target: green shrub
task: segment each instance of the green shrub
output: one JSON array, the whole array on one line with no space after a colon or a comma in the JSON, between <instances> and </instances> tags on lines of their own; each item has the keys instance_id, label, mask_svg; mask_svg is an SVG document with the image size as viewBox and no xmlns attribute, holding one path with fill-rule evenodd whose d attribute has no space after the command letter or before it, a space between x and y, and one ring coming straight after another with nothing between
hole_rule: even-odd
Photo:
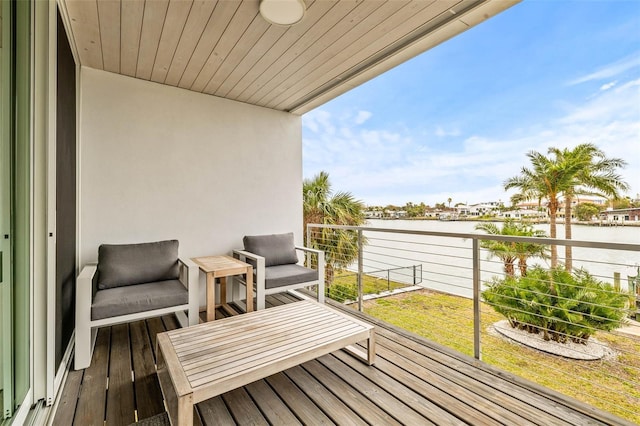
<instances>
[{"instance_id":1,"label":"green shrub","mask_svg":"<svg viewBox=\"0 0 640 426\"><path fill-rule=\"evenodd\" d=\"M543 333L544 339L565 342L569 339L573 341L585 343L588 338L598 330L611 330L620 326L622 320L627 314L628 295L616 290L610 285L597 280L584 269L577 270L572 274L561 268L545 269L538 266L530 270L527 276L496 279L482 294L485 301L508 319L512 327L521 329L534 333Z\"/></svg>"},{"instance_id":2,"label":"green shrub","mask_svg":"<svg viewBox=\"0 0 640 426\"><path fill-rule=\"evenodd\" d=\"M347 300L355 301L358 297L358 293L357 288L355 284L346 284L335 282L328 287L328 297L340 303L342 303Z\"/></svg>"}]
</instances>

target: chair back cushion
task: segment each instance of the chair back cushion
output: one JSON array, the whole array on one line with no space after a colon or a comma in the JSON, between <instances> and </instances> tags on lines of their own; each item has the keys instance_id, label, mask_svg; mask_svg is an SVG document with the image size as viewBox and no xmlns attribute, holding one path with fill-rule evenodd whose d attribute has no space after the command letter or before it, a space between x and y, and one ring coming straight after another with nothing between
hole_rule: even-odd
<instances>
[{"instance_id":1,"label":"chair back cushion","mask_svg":"<svg viewBox=\"0 0 640 426\"><path fill-rule=\"evenodd\" d=\"M277 265L292 264L298 263L299 260L296 253L293 233L287 233L285 234L276 234L253 236L245 236L243 239L244 249L249 252L256 254L265 258L265 267Z\"/></svg>"},{"instance_id":2,"label":"chair back cushion","mask_svg":"<svg viewBox=\"0 0 640 426\"><path fill-rule=\"evenodd\" d=\"M98 260L98 289L101 290L137 284L179 279L178 250L178 240L172 240L155 242L136 244L126 244L116 245L104 244L99 247Z\"/></svg>"}]
</instances>

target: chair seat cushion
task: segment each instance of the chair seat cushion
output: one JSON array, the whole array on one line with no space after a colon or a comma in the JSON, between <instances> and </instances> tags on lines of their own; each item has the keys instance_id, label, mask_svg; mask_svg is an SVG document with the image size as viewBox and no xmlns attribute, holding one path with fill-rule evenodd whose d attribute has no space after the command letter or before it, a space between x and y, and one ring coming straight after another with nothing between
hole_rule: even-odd
<instances>
[{"instance_id":1,"label":"chair seat cushion","mask_svg":"<svg viewBox=\"0 0 640 426\"><path fill-rule=\"evenodd\" d=\"M318 280L318 271L295 264L288 264L284 265L272 266L265 269L265 288L270 289L287 286L295 284Z\"/></svg>"},{"instance_id":2,"label":"chair seat cushion","mask_svg":"<svg viewBox=\"0 0 640 426\"><path fill-rule=\"evenodd\" d=\"M149 243L131 244L102 244L98 250L98 289L102 290L111 288L168 280L178 279L179 275L178 254L178 240L168 240Z\"/></svg>"},{"instance_id":3,"label":"chair seat cushion","mask_svg":"<svg viewBox=\"0 0 640 426\"><path fill-rule=\"evenodd\" d=\"M91 309L91 316L92 320L102 319L174 306L188 304L188 291L179 280L166 280L162 281L107 289L96 292Z\"/></svg>"}]
</instances>

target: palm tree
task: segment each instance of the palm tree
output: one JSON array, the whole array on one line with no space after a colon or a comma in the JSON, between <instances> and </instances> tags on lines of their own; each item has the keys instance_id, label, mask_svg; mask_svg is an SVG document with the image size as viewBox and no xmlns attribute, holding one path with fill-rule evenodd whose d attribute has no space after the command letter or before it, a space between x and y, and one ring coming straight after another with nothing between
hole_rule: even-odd
<instances>
[{"instance_id":1,"label":"palm tree","mask_svg":"<svg viewBox=\"0 0 640 426\"><path fill-rule=\"evenodd\" d=\"M356 232L326 228L312 228L310 241L306 241L307 224L344 225L359 226L365 223L364 204L360 201L355 199L350 192L332 192L328 173L322 171L312 179L305 179L303 183L303 219L305 239L307 245L324 251L326 263L326 282L328 287L333 280L335 269L345 268L357 258L358 252L358 237Z\"/></svg>"},{"instance_id":2,"label":"palm tree","mask_svg":"<svg viewBox=\"0 0 640 426\"><path fill-rule=\"evenodd\" d=\"M549 152L566 164L575 164L579 168L570 185L564 190L565 216L565 239L572 239L571 218L572 203L575 195L593 195L616 199L620 197L619 191L628 190L628 186L616 172L617 168L625 167L626 162L618 158L607 158L602 150L590 143L583 143L570 150L566 149L550 148ZM567 271L572 271L572 247L567 245L565 249L565 267Z\"/></svg>"},{"instance_id":3,"label":"palm tree","mask_svg":"<svg viewBox=\"0 0 640 426\"><path fill-rule=\"evenodd\" d=\"M512 242L489 240L483 240L480 244L482 248L487 249L492 256L496 256L503 261L505 274L510 277L515 277L515 264L518 260L518 267L521 276L526 276L527 272L527 262L528 258L537 256L542 257L546 257L546 246L542 244L538 244L525 242ZM510 220L506 220L500 229L496 224L489 222L481 223L476 225L474 229L483 231L491 235L534 237L545 237L546 233L540 230L536 230L531 226Z\"/></svg>"},{"instance_id":4,"label":"palm tree","mask_svg":"<svg viewBox=\"0 0 640 426\"><path fill-rule=\"evenodd\" d=\"M559 205L558 197L568 189L574 187L575 177L582 168L582 162L573 162L566 158L556 156L552 158L535 151L530 151L527 155L531 162L532 168L523 167L520 175L507 180L504 185L505 189L518 188L520 192L512 197L512 201L516 203L521 201L537 199L540 204L543 199L547 199L550 219L550 237L555 239L557 235L556 222L556 216ZM558 263L557 246L551 245L551 266L556 267Z\"/></svg>"}]
</instances>

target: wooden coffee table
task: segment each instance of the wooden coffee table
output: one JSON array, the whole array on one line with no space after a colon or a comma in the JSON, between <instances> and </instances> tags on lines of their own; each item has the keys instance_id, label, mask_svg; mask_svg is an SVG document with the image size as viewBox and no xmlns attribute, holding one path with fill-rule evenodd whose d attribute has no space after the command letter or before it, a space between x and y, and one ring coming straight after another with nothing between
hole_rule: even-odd
<instances>
[{"instance_id":1,"label":"wooden coffee table","mask_svg":"<svg viewBox=\"0 0 640 426\"><path fill-rule=\"evenodd\" d=\"M220 302L222 305L226 304L227 277L242 274L246 274L246 312L253 311L253 267L249 264L232 257L224 255L218 255L194 258L190 259L199 266L200 270L206 274L206 317L207 321L211 321L215 320L215 282L216 278L220 278Z\"/></svg>"},{"instance_id":2,"label":"wooden coffee table","mask_svg":"<svg viewBox=\"0 0 640 426\"><path fill-rule=\"evenodd\" d=\"M195 404L300 364L343 348L370 365L374 363L375 351L374 327L370 325L311 300L306 300L158 334L157 339L157 372L170 420L172 425L191 425L193 421L193 410ZM367 351L349 346L367 340Z\"/></svg>"}]
</instances>

